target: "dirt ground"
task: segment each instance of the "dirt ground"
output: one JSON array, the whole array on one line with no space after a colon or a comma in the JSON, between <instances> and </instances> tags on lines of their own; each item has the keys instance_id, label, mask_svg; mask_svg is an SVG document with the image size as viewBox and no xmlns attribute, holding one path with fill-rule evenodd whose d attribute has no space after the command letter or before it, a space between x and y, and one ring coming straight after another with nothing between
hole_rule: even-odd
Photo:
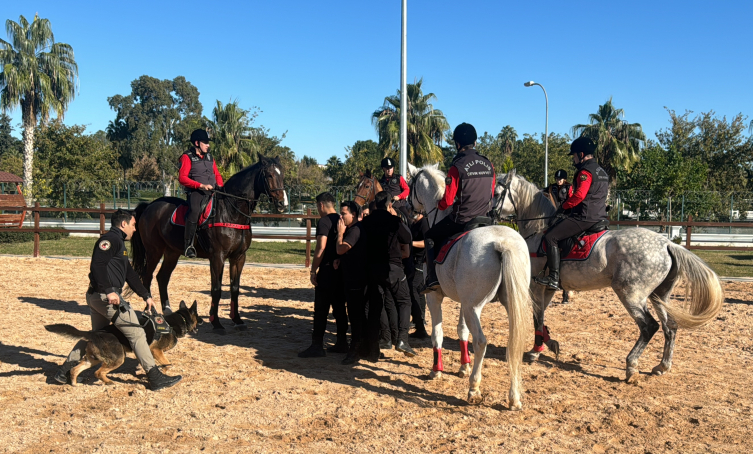
<instances>
[{"instance_id":1,"label":"dirt ground","mask_svg":"<svg viewBox=\"0 0 753 454\"><path fill-rule=\"evenodd\" d=\"M700 330L679 332L672 372L660 377L647 375L660 359L663 337L659 331L644 353L640 367L644 374L635 386L624 383L624 361L639 332L611 290L577 294L572 305L554 305L548 312L548 325L563 349L558 363L548 351L539 363L524 366L524 410L516 412L507 411L508 370L503 360L508 328L504 309L497 303L486 306L482 319L490 344L481 385L486 399L479 407L465 404L468 382L458 377L457 303L445 300L445 377L437 382L427 380L432 363L431 340L414 341L420 355L410 359L392 350L384 361L349 367L340 365L342 353L318 359L300 359L295 355L309 345L314 295L305 270L249 268L243 273L240 310L250 329L221 336L211 333L207 322L196 336L182 339L167 355L184 378L179 385L154 394L145 388L145 378L132 357L110 376L117 384L106 387L93 377L93 369L82 374L86 382L76 388L51 384L51 377L73 343L42 329L45 323L69 323L83 329L90 327L85 297L88 261L3 257L0 269L0 408L0 449L9 452L451 452L743 452L752 448L753 283L725 283L727 301L719 318ZM201 314L207 316L209 307L209 274L206 266L179 265L171 284L172 302L198 300ZM227 321L227 299L220 312Z\"/></svg>"}]
</instances>

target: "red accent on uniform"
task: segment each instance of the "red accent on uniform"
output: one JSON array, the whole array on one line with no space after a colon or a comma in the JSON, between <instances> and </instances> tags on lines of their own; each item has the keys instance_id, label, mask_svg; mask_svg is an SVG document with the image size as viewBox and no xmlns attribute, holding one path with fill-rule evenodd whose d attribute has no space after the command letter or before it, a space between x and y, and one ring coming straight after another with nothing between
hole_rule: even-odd
<instances>
[{"instance_id":1,"label":"red accent on uniform","mask_svg":"<svg viewBox=\"0 0 753 454\"><path fill-rule=\"evenodd\" d=\"M408 198L410 191L410 189L408 185L403 176L400 176L400 178L399 182L400 186L403 191L398 195L399 199L404 200Z\"/></svg>"},{"instance_id":2,"label":"red accent on uniform","mask_svg":"<svg viewBox=\"0 0 753 454\"><path fill-rule=\"evenodd\" d=\"M433 350L435 359L432 371L443 371L442 351L438 348L434 348Z\"/></svg>"},{"instance_id":3,"label":"red accent on uniform","mask_svg":"<svg viewBox=\"0 0 753 454\"><path fill-rule=\"evenodd\" d=\"M457 193L459 181L459 174L457 169L455 166L451 166L448 172L448 177L452 178L450 185L446 185L444 196L440 201L438 205L438 210L445 210L453 205L455 197Z\"/></svg>"},{"instance_id":4,"label":"red accent on uniform","mask_svg":"<svg viewBox=\"0 0 753 454\"><path fill-rule=\"evenodd\" d=\"M468 345L468 341L461 341L463 340L459 341L460 346L461 360L461 365L467 364L471 363L471 359L469 354Z\"/></svg>"},{"instance_id":5,"label":"red accent on uniform","mask_svg":"<svg viewBox=\"0 0 753 454\"><path fill-rule=\"evenodd\" d=\"M589 190L592 183L592 177L591 173L585 170L581 170L575 175L576 182L578 186L577 191L568 198L562 205L562 209L570 209L581 203L585 198ZM578 180L581 175L586 176L585 180Z\"/></svg>"},{"instance_id":6,"label":"red accent on uniform","mask_svg":"<svg viewBox=\"0 0 753 454\"><path fill-rule=\"evenodd\" d=\"M190 157L186 154L183 154L180 158L179 183L181 185L191 189L200 189L201 184L189 178L188 176L192 166ZM216 187L221 187L225 185L216 165L216 160L213 163L213 169L216 180Z\"/></svg>"}]
</instances>

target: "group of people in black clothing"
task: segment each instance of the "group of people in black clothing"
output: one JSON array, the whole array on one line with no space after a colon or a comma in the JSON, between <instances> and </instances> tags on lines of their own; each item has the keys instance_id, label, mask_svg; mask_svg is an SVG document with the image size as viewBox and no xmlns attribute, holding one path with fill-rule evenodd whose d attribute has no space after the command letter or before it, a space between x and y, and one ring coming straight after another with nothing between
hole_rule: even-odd
<instances>
[{"instance_id":1,"label":"group of people in black clothing","mask_svg":"<svg viewBox=\"0 0 753 454\"><path fill-rule=\"evenodd\" d=\"M424 234L430 228L422 215L407 217L393 207L393 196L387 191L381 191L369 206L361 207L353 201L341 201L338 214L334 197L326 192L316 196L317 208L321 217L316 228L316 247L311 269L311 283L315 286L314 325L311 347L299 353L299 357L322 357L329 353L347 353L342 364L353 364L362 359L378 361L382 349L394 348L407 356L416 356L409 344L409 337L420 338L428 337L424 324L426 303L423 295L419 294L418 287L423 281ZM334 345L325 350L324 338L330 307L335 318L337 339ZM411 315L416 330L409 335ZM349 324L351 329L351 342L346 341Z\"/></svg>"}]
</instances>

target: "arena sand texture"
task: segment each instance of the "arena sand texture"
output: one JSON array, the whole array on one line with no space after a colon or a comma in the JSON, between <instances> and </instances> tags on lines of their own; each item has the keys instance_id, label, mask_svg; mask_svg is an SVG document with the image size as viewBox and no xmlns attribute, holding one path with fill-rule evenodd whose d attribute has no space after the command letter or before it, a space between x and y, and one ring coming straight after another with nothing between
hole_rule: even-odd
<instances>
[{"instance_id":1,"label":"arena sand texture","mask_svg":"<svg viewBox=\"0 0 753 454\"><path fill-rule=\"evenodd\" d=\"M414 341L420 355L410 359L392 350L384 361L352 367L341 366L342 353L318 359L300 359L295 355L310 343L313 293L305 270L249 268L243 274L240 305L249 330L220 336L211 333L207 324L196 336L182 339L167 355L184 380L178 386L156 393L145 389L145 378L133 357L111 375L115 386L104 386L93 377L93 369L82 373L86 383L79 387L52 385L50 377L73 343L44 330L43 324L65 322L84 329L90 327L85 298L88 261L3 257L0 269L0 414L0 452L334 452L537 452L746 452L753 446L753 428L751 371L753 352L753 284L725 283L727 300L718 319L698 331L680 331L672 372L660 377L647 375L660 359L663 337L658 332L640 362L641 378L635 386L624 383L624 360L639 332L611 290L577 294L572 305L556 305L548 311L548 326L563 348L559 363L547 352L540 363L524 366L524 410L515 413L507 410L508 371L504 361L507 327L505 311L497 302L486 306L482 321L491 345L484 366L484 402L477 406L466 405L468 381L458 377L459 355L455 330L459 305L445 299L445 377L438 382L426 379L432 364L431 341ZM198 300L201 314L209 313L209 272L206 266L179 265L170 284L174 302ZM225 298L220 314L227 318L228 306Z\"/></svg>"}]
</instances>

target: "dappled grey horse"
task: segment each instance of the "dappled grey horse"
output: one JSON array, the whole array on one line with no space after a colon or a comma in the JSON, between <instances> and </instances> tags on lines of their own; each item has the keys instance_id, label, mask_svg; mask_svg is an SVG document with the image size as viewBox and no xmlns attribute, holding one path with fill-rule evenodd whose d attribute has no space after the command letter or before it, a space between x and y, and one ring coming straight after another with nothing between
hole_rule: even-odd
<instances>
[{"instance_id":1,"label":"dappled grey horse","mask_svg":"<svg viewBox=\"0 0 753 454\"><path fill-rule=\"evenodd\" d=\"M659 365L653 368L653 374L664 374L671 369L677 328L697 328L714 319L721 309L724 297L718 276L698 257L681 246L674 244L665 237L647 229L634 228L621 230L610 230L602 236L587 259L582 261L564 261L561 266L561 286L566 290L584 291L611 287L639 327L640 335L626 359L626 381L637 378L639 357L660 326L648 310L647 299L651 302L661 323L665 339L663 357ZM498 177L495 193L495 215L500 219L505 216L516 215L520 234L525 238L530 252L536 252L549 219L554 217L555 209L541 190L514 171ZM534 301L534 322L537 332L544 332L544 313L555 292L532 281L531 288ZM686 286L685 304L670 304L671 292L681 276ZM546 257L531 258L532 274L540 273L545 266ZM529 360L537 360L541 350L534 349L526 355Z\"/></svg>"},{"instance_id":2,"label":"dappled grey horse","mask_svg":"<svg viewBox=\"0 0 753 454\"><path fill-rule=\"evenodd\" d=\"M470 403L479 403L482 399L480 388L482 364L488 343L481 326L481 311L486 303L498 297L507 310L509 325L509 339L507 349L507 360L510 370L509 408L515 410L522 408L520 368L527 338L530 332L531 300L528 287L530 280L530 261L527 247L521 236L512 229L502 226L490 226L473 230L463 237L452 249L443 263L436 266L441 289L426 295L432 321L432 341L434 349L434 366L430 376L435 379L442 376L442 302L445 296L459 302L461 306L458 330L461 346L461 377L468 373L470 359L462 360L464 354L467 358L468 329L466 320L473 335L474 359L469 388L468 399ZM426 213L430 226L439 221L451 211L438 212L437 205L445 190L445 176L435 164L418 169L410 165L411 195L409 199L414 211Z\"/></svg>"}]
</instances>

